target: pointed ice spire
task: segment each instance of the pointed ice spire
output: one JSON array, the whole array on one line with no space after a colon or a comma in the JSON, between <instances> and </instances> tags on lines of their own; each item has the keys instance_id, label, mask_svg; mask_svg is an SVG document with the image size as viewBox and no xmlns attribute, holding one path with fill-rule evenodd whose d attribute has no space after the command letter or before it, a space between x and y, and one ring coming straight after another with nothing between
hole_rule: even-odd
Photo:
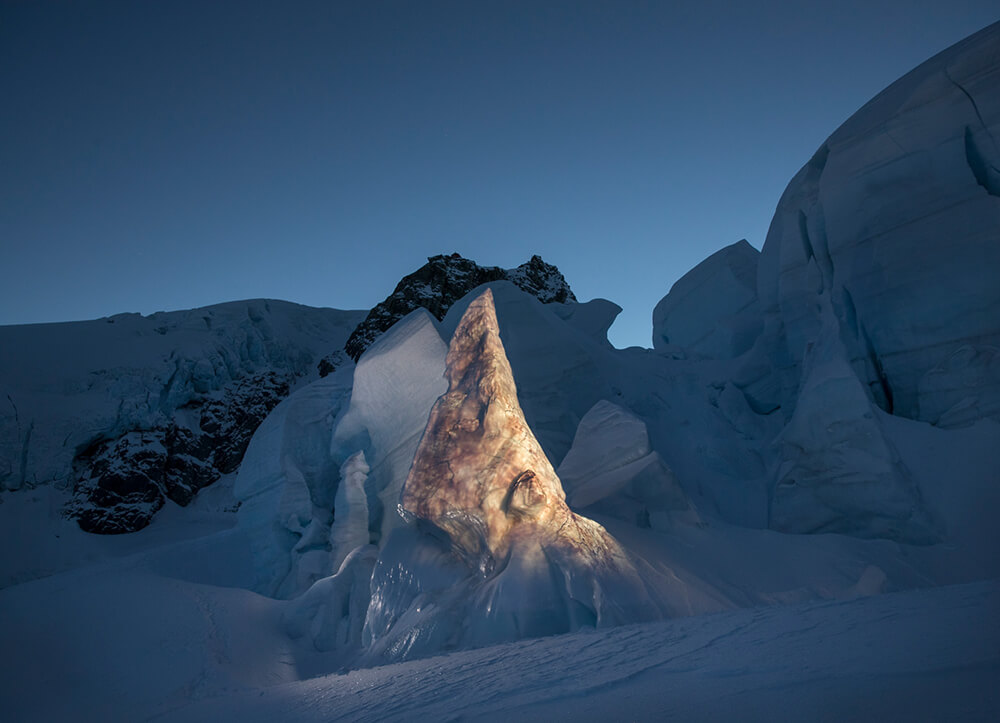
<instances>
[{"instance_id":1,"label":"pointed ice spire","mask_svg":"<svg viewBox=\"0 0 1000 723\"><path fill-rule=\"evenodd\" d=\"M499 570L514 556L522 566L528 558L557 565L569 579L585 572L592 576L599 570L627 582L636 601L645 597L641 583L621 547L599 524L573 513L565 502L565 494L558 477L527 424L519 404L511 368L500 337L492 293L488 288L469 305L454 334L447 357L446 372L449 389L435 404L403 490L401 504L404 511L445 532L456 550L486 577Z\"/></svg>"}]
</instances>

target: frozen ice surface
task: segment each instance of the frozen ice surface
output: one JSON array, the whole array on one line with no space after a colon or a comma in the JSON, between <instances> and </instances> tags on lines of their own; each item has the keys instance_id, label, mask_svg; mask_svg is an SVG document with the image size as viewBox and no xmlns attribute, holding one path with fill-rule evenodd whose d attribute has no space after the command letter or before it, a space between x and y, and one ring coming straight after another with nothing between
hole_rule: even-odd
<instances>
[{"instance_id":1,"label":"frozen ice surface","mask_svg":"<svg viewBox=\"0 0 1000 723\"><path fill-rule=\"evenodd\" d=\"M300 389L278 405L260 426L251 441L238 474L234 492L240 503L239 524L251 540L257 574L254 590L265 594L287 597L303 591L315 581L336 571L329 551L330 529L340 467L329 448L337 413L346 405L350 390L352 368L346 367Z\"/></svg>"},{"instance_id":2,"label":"frozen ice surface","mask_svg":"<svg viewBox=\"0 0 1000 723\"><path fill-rule=\"evenodd\" d=\"M601 400L586 414L578 427L572 447L557 470L571 507L578 510L602 502L598 509L648 527L659 528L668 526L672 518L683 519L693 523L697 518L672 472L657 452L651 450L645 423L627 410L607 400ZM671 515L672 511L689 513L684 515Z\"/></svg>"},{"instance_id":3,"label":"frozen ice surface","mask_svg":"<svg viewBox=\"0 0 1000 723\"><path fill-rule=\"evenodd\" d=\"M653 310L653 348L677 354L678 347L686 353L714 358L733 358L749 350L761 329L761 318L757 300L757 265L759 252L742 240L716 252L678 280Z\"/></svg>"},{"instance_id":4,"label":"frozen ice surface","mask_svg":"<svg viewBox=\"0 0 1000 723\"><path fill-rule=\"evenodd\" d=\"M438 331L436 321L425 309L417 309L398 322L369 348L359 360L354 376L350 407L336 429L333 445L345 457L360 449L364 451L369 468L366 485L373 542L377 544L401 521L397 511L400 493L433 404L447 387L443 377L447 348Z\"/></svg>"},{"instance_id":5,"label":"frozen ice surface","mask_svg":"<svg viewBox=\"0 0 1000 723\"><path fill-rule=\"evenodd\" d=\"M334 506L335 518L331 527L330 542L333 567L339 569L342 562L355 548L369 544L370 537L368 528L369 516L367 498L365 487L370 470L362 450L347 458L340 470L340 481L336 494Z\"/></svg>"},{"instance_id":6,"label":"frozen ice surface","mask_svg":"<svg viewBox=\"0 0 1000 723\"><path fill-rule=\"evenodd\" d=\"M849 364L830 303L825 297L824 323L818 340L803 360L804 377L792 418L777 440L780 450L778 477L771 501L771 528L789 532L837 532L927 543L940 540L923 505L920 492L890 441L883 434L879 420L881 412L872 402Z\"/></svg>"},{"instance_id":7,"label":"frozen ice surface","mask_svg":"<svg viewBox=\"0 0 1000 723\"><path fill-rule=\"evenodd\" d=\"M821 290L832 299L854 367L881 407L900 415L945 425L971 421L957 409L975 406L980 416L1000 415L1000 370L990 363L1000 343L1000 283L1000 191L984 169L1000 167L1000 64L995 62L1000 30L995 24L942 52L888 87L837 129L789 185L779 203L760 258L757 290L766 319L783 327L774 353L797 365L821 329L817 300Z\"/></svg>"},{"instance_id":8,"label":"frozen ice surface","mask_svg":"<svg viewBox=\"0 0 1000 723\"><path fill-rule=\"evenodd\" d=\"M349 365L300 389L279 405L260 427L251 442L237 481L236 494L241 501L240 524L252 539L259 578L254 590L279 597L292 597L309 588L317 580L334 574L351 549L380 540L400 519L396 511L401 488L433 402L444 390L443 374L445 346L436 329L436 321L421 308L400 321L373 344L354 367Z\"/></svg>"}]
</instances>

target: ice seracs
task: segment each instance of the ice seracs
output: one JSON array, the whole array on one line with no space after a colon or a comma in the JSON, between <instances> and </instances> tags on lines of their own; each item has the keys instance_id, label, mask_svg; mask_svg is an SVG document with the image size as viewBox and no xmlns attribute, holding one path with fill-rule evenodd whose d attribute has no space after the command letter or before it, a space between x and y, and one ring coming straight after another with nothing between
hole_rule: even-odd
<instances>
[{"instance_id":1,"label":"ice seracs","mask_svg":"<svg viewBox=\"0 0 1000 723\"><path fill-rule=\"evenodd\" d=\"M377 563L372 588L373 598L366 627L372 652L391 658L425 654L431 645L474 646L521 637L565 632L583 625L606 626L660 615L624 550L600 525L569 510L559 479L528 426L519 405L513 375L500 338L491 290L486 288L466 309L453 335L447 357L448 391L435 403L402 492L400 510L416 523L416 530L400 531L408 541L404 546L390 540Z\"/></svg>"},{"instance_id":2,"label":"ice seracs","mask_svg":"<svg viewBox=\"0 0 1000 723\"><path fill-rule=\"evenodd\" d=\"M446 387L442 377L447 349L429 312L419 308L381 335L356 366L350 364L296 391L267 419L251 443L237 479L235 493L240 502L239 523L253 541L253 553L258 574L257 591L280 597L294 597L318 580L336 572L340 564L359 544L380 543L393 527L403 524L396 511L400 493L432 405Z\"/></svg>"},{"instance_id":3,"label":"ice seracs","mask_svg":"<svg viewBox=\"0 0 1000 723\"><path fill-rule=\"evenodd\" d=\"M575 510L590 509L626 520L641 527L668 530L674 522L697 523L698 516L675 477L658 452L651 449L646 424L630 411L608 400L601 400L591 408L580 422L571 448L557 470L570 506Z\"/></svg>"},{"instance_id":4,"label":"ice seracs","mask_svg":"<svg viewBox=\"0 0 1000 723\"><path fill-rule=\"evenodd\" d=\"M827 301L823 327L815 345L808 350L804 363L804 376L792 418L776 440L778 459L777 481L771 498L770 527L781 531L802 533L835 532L868 537L882 537L924 544L940 540L917 487L890 440L885 436L878 417L884 413L870 400L850 364L840 338L832 309Z\"/></svg>"},{"instance_id":5,"label":"ice seracs","mask_svg":"<svg viewBox=\"0 0 1000 723\"><path fill-rule=\"evenodd\" d=\"M997 652L997 585L925 589L1000 577L997 263L999 23L951 49L894 84L831 136L788 187L760 257L744 243L724 248L679 281L657 308L655 349L613 349L605 335L619 308L608 301L560 303L564 283L536 258L520 273L473 288L483 267L455 257L433 257L427 285L412 277L372 319L357 366L339 348L357 314L254 301L146 318L129 315L80 324L0 329L0 545L0 666L0 696L13 719L67 719L85 709L107 719L233 719L233 705L262 720L295 711L308 718L517 715L540 700L564 718L569 695L584 718L596 698L620 718L621 688L639 680L652 717L662 712L664 678L705 681L704 696L718 699L719 680L760 687L760 659L780 660L757 718L789 710L788 681L827 715L834 697L847 705L844 718L871 711L862 688L885 684L899 694L882 701L881 718L928 715L911 691L927 690L937 719L960 710L977 719L995 720ZM164 509L141 534L96 538L60 516L67 484L141 493L128 509L107 508L120 523ZM231 500L226 479L191 498L202 479L198 460L218 472L239 466ZM746 650L735 677L728 657L714 678L701 673L735 639ZM802 655L828 655L837 693ZM612 631L592 629L681 615L701 618ZM678 710L697 720L706 710L700 700ZM243 436L265 415L240 463ZM575 655L589 661L591 675L582 676ZM587 634L528 641L585 628ZM269 393L271 373L288 386ZM864 663L845 679L847 659ZM442 695L442 669L453 677Z\"/></svg>"},{"instance_id":6,"label":"ice seracs","mask_svg":"<svg viewBox=\"0 0 1000 723\"><path fill-rule=\"evenodd\" d=\"M679 279L653 310L653 347L659 351L725 359L738 356L750 348L760 331L761 321L757 300L757 265L759 254L745 239L713 254Z\"/></svg>"},{"instance_id":7,"label":"ice seracs","mask_svg":"<svg viewBox=\"0 0 1000 723\"><path fill-rule=\"evenodd\" d=\"M854 370L879 406L893 414L946 426L971 423L973 416L960 410L976 407L978 417L1000 417L1000 372L991 361L1000 345L1000 199L985 169L1000 167L1000 65L995 61L1000 32L996 24L947 49L886 88L835 131L789 185L779 203L761 254L757 288L767 324L777 332L775 355L787 355L788 363L799 364L822 326L816 299L822 290L829 294Z\"/></svg>"},{"instance_id":8,"label":"ice seracs","mask_svg":"<svg viewBox=\"0 0 1000 723\"><path fill-rule=\"evenodd\" d=\"M519 406L512 373L501 342L491 292L488 288L470 304L452 338L447 360L448 391L435 404L402 493L403 510L446 531L455 546L487 572L509 555L520 539L552 539L560 545L583 545L587 554L616 554L615 545L569 511L562 487L552 467L528 427Z\"/></svg>"}]
</instances>

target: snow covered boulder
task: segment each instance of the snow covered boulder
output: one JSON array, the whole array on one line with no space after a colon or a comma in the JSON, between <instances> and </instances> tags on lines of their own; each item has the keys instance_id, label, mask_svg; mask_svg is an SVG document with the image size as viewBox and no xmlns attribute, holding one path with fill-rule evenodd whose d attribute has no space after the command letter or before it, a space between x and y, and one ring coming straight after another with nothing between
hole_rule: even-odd
<instances>
[{"instance_id":1,"label":"snow covered boulder","mask_svg":"<svg viewBox=\"0 0 1000 723\"><path fill-rule=\"evenodd\" d=\"M680 347L692 355L724 359L736 357L748 350L761 330L761 319L757 302L757 265L759 254L745 239L720 250L703 261L677 281L653 311L653 348L659 351L675 350Z\"/></svg>"}]
</instances>

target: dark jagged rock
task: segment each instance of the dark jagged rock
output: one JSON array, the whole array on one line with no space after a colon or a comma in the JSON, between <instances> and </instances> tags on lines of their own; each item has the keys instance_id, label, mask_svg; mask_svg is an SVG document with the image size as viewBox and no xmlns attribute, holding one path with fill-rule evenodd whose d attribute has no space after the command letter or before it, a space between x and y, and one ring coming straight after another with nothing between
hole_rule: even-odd
<instances>
[{"instance_id":1,"label":"dark jagged rock","mask_svg":"<svg viewBox=\"0 0 1000 723\"><path fill-rule=\"evenodd\" d=\"M545 303L575 301L577 300L559 269L535 255L527 262L513 269L481 266L455 253L449 256L443 255L428 257L428 263L399 282L391 295L372 309L366 318L353 332L343 348L354 361L385 331L401 318L419 307L425 308L440 321L455 302L477 286L494 281L508 280Z\"/></svg>"},{"instance_id":2,"label":"dark jagged rock","mask_svg":"<svg viewBox=\"0 0 1000 723\"><path fill-rule=\"evenodd\" d=\"M146 527L167 499L184 506L190 503L198 491L237 469L254 432L266 416L289 392L288 379L276 373L270 372L235 381L220 391L188 404L185 408L198 415L198 427L184 427L177 421L149 430L128 432L115 439L98 441L78 456L75 463L79 476L67 511L85 531L106 534L133 532Z\"/></svg>"},{"instance_id":3,"label":"dark jagged rock","mask_svg":"<svg viewBox=\"0 0 1000 723\"><path fill-rule=\"evenodd\" d=\"M323 357L317 364L317 370L321 379L332 373L344 365L347 361L346 355L343 350L337 350Z\"/></svg>"}]
</instances>

